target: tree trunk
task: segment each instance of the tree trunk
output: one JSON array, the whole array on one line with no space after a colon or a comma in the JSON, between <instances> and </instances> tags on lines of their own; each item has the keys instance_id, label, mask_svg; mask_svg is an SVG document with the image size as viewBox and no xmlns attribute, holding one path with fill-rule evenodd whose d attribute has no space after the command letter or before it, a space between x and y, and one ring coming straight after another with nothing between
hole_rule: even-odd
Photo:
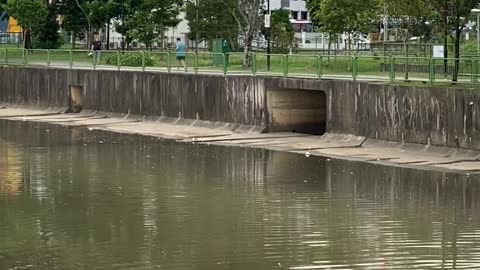
<instances>
[{"instance_id":1,"label":"tree trunk","mask_svg":"<svg viewBox=\"0 0 480 270\"><path fill-rule=\"evenodd\" d=\"M250 67L251 67L252 61L252 54L251 56L252 48L253 37L249 37L244 40L244 54L243 65L245 68Z\"/></svg>"},{"instance_id":2,"label":"tree trunk","mask_svg":"<svg viewBox=\"0 0 480 270\"><path fill-rule=\"evenodd\" d=\"M91 50L91 48L93 40L93 34L91 30L90 30L86 32L86 46L85 44L86 48L84 49L88 50Z\"/></svg>"},{"instance_id":3,"label":"tree trunk","mask_svg":"<svg viewBox=\"0 0 480 270\"><path fill-rule=\"evenodd\" d=\"M164 30L163 26L160 26L160 30L161 28L159 35L160 33L160 47L159 45L160 51L163 51L164 49Z\"/></svg>"},{"instance_id":4,"label":"tree trunk","mask_svg":"<svg viewBox=\"0 0 480 270\"><path fill-rule=\"evenodd\" d=\"M76 38L75 33L72 33L72 50L75 50Z\"/></svg>"},{"instance_id":5,"label":"tree trunk","mask_svg":"<svg viewBox=\"0 0 480 270\"><path fill-rule=\"evenodd\" d=\"M24 33L24 48L27 49L32 49L31 32L29 28L27 28L29 27L25 28Z\"/></svg>"},{"instance_id":6,"label":"tree trunk","mask_svg":"<svg viewBox=\"0 0 480 270\"><path fill-rule=\"evenodd\" d=\"M106 50L110 50L110 20L107 24L107 38L106 36L107 41L106 43L107 47Z\"/></svg>"}]
</instances>

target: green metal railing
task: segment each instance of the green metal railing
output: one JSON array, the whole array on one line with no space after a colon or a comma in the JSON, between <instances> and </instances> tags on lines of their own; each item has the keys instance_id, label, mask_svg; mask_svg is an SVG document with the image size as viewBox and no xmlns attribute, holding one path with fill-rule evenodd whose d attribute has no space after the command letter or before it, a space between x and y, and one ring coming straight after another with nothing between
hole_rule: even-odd
<instances>
[{"instance_id":1,"label":"green metal railing","mask_svg":"<svg viewBox=\"0 0 480 270\"><path fill-rule=\"evenodd\" d=\"M38 66L72 68L123 70L135 70L152 71L221 74L225 75L242 74L289 77L301 77L322 79L327 78L332 79L336 78L358 80L401 82L410 81L419 81L431 84L438 83L452 82L456 73L457 77L455 83L478 84L480 75L480 58L456 58L438 59L426 57L384 56L358 56L305 54L279 54L247 53L248 61L244 61L245 53L222 53L202 52L198 53L188 52L185 57L184 66L180 66L175 53L167 52L132 51L102 51L99 56L87 50L33 50L0 48L0 64L6 66ZM270 57L270 65L267 64Z\"/></svg>"}]
</instances>

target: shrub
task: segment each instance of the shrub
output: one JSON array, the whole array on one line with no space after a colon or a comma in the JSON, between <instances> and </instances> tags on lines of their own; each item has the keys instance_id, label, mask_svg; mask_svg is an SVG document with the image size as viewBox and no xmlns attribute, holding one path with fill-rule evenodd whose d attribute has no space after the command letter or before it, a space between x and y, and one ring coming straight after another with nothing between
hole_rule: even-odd
<instances>
[{"instance_id":1,"label":"shrub","mask_svg":"<svg viewBox=\"0 0 480 270\"><path fill-rule=\"evenodd\" d=\"M120 56L120 62L121 66L137 67L141 67L142 65L142 59L143 57L141 53L121 53ZM118 58L116 54L110 54L112 55L108 55L105 59L106 64L110 65L114 65L117 66L118 64ZM151 56L147 54L145 56L145 66L153 66L155 65L155 61L152 56Z\"/></svg>"}]
</instances>

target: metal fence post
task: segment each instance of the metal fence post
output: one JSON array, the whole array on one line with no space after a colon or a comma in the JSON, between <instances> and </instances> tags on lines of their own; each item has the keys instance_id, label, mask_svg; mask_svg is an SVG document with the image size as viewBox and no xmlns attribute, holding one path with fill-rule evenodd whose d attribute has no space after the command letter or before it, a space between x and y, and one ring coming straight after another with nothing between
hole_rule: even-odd
<instances>
[{"instance_id":1,"label":"metal fence post","mask_svg":"<svg viewBox=\"0 0 480 270\"><path fill-rule=\"evenodd\" d=\"M116 60L117 64L117 70L120 71L121 69L121 56L119 51L117 49L117 62Z\"/></svg>"},{"instance_id":2,"label":"metal fence post","mask_svg":"<svg viewBox=\"0 0 480 270\"><path fill-rule=\"evenodd\" d=\"M5 48L5 64L8 65L8 50L9 49Z\"/></svg>"},{"instance_id":3,"label":"metal fence post","mask_svg":"<svg viewBox=\"0 0 480 270\"><path fill-rule=\"evenodd\" d=\"M318 79L321 79L322 77L322 65L323 67L322 57L319 55L317 55L317 71Z\"/></svg>"},{"instance_id":4,"label":"metal fence post","mask_svg":"<svg viewBox=\"0 0 480 270\"><path fill-rule=\"evenodd\" d=\"M284 77L287 77L288 75L289 70L288 69L288 64L289 56L287 55L283 55L284 67L283 73Z\"/></svg>"},{"instance_id":5,"label":"metal fence post","mask_svg":"<svg viewBox=\"0 0 480 270\"><path fill-rule=\"evenodd\" d=\"M73 67L73 50L69 50L69 64L71 70Z\"/></svg>"},{"instance_id":6,"label":"metal fence post","mask_svg":"<svg viewBox=\"0 0 480 270\"><path fill-rule=\"evenodd\" d=\"M435 59L431 58L429 60L429 83L431 86L434 82L434 60Z\"/></svg>"},{"instance_id":7,"label":"metal fence post","mask_svg":"<svg viewBox=\"0 0 480 270\"><path fill-rule=\"evenodd\" d=\"M479 60L475 59L470 60L472 61L472 80L473 84L477 84L478 80L478 61Z\"/></svg>"},{"instance_id":8,"label":"metal fence post","mask_svg":"<svg viewBox=\"0 0 480 270\"><path fill-rule=\"evenodd\" d=\"M227 60L227 54L223 53L222 56L223 54L223 70L224 76L226 76L228 71Z\"/></svg>"},{"instance_id":9,"label":"metal fence post","mask_svg":"<svg viewBox=\"0 0 480 270\"><path fill-rule=\"evenodd\" d=\"M353 56L352 59L352 77L354 81L357 80L358 73L357 68L357 64L358 60L357 56Z\"/></svg>"},{"instance_id":10,"label":"metal fence post","mask_svg":"<svg viewBox=\"0 0 480 270\"><path fill-rule=\"evenodd\" d=\"M393 83L394 82L396 78L395 79L396 73L396 66L395 57L391 56L390 57L390 81Z\"/></svg>"},{"instance_id":11,"label":"metal fence post","mask_svg":"<svg viewBox=\"0 0 480 270\"><path fill-rule=\"evenodd\" d=\"M47 53L47 66L50 67L51 66L51 62L50 51L48 48Z\"/></svg>"},{"instance_id":12,"label":"metal fence post","mask_svg":"<svg viewBox=\"0 0 480 270\"><path fill-rule=\"evenodd\" d=\"M22 52L23 56L22 54L23 61L23 65L27 65L28 61L28 53L27 49L23 49Z\"/></svg>"},{"instance_id":13,"label":"metal fence post","mask_svg":"<svg viewBox=\"0 0 480 270\"><path fill-rule=\"evenodd\" d=\"M142 71L145 71L146 69L146 55L145 51L142 51ZM150 55L149 56L150 58Z\"/></svg>"},{"instance_id":14,"label":"metal fence post","mask_svg":"<svg viewBox=\"0 0 480 270\"><path fill-rule=\"evenodd\" d=\"M196 51L194 54L194 70L195 74L198 74L199 69L198 54Z\"/></svg>"},{"instance_id":15,"label":"metal fence post","mask_svg":"<svg viewBox=\"0 0 480 270\"><path fill-rule=\"evenodd\" d=\"M171 71L172 66L171 61L171 56L170 52L167 52L167 69L169 74Z\"/></svg>"},{"instance_id":16,"label":"metal fence post","mask_svg":"<svg viewBox=\"0 0 480 270\"><path fill-rule=\"evenodd\" d=\"M252 53L252 70L253 76L256 76L257 72L256 59L256 54L254 53Z\"/></svg>"}]
</instances>

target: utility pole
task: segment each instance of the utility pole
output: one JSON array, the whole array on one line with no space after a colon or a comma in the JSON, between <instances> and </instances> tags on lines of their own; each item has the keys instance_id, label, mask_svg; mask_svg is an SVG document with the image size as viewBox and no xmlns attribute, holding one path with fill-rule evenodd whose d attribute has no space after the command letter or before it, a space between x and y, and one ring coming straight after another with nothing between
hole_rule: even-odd
<instances>
[{"instance_id":1,"label":"utility pole","mask_svg":"<svg viewBox=\"0 0 480 270\"><path fill-rule=\"evenodd\" d=\"M444 33L445 37L444 38L444 72L445 76L446 76L448 69L448 38L449 32L448 23L449 7L448 0L445 2L445 6L443 12Z\"/></svg>"},{"instance_id":2,"label":"utility pole","mask_svg":"<svg viewBox=\"0 0 480 270\"><path fill-rule=\"evenodd\" d=\"M195 0L196 8L196 21L197 25L196 34L196 38L195 44L196 42L195 49L195 53L198 53L198 45L200 37L199 34L199 10L198 12L199 6L199 1L201 0Z\"/></svg>"},{"instance_id":3,"label":"utility pole","mask_svg":"<svg viewBox=\"0 0 480 270\"><path fill-rule=\"evenodd\" d=\"M266 24L265 26L267 29L267 70L270 71L271 67L271 55L270 57L271 51L271 46L270 42L271 34L271 24L270 26L271 20L270 1L271 0L267 0L267 13L268 19L266 19ZM268 24L267 22L268 20Z\"/></svg>"}]
</instances>

